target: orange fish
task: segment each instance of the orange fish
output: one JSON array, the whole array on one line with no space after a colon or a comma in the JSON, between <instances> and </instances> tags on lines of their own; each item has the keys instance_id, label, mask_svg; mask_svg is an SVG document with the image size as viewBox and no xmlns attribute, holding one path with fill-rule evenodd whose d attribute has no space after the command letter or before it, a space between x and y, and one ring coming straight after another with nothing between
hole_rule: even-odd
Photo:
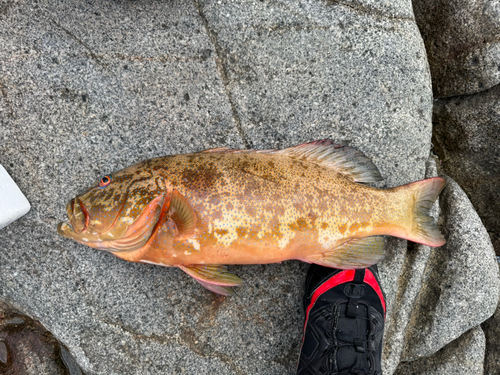
<instances>
[{"instance_id":1,"label":"orange fish","mask_svg":"<svg viewBox=\"0 0 500 375\"><path fill-rule=\"evenodd\" d=\"M268 264L293 259L343 269L365 268L384 258L384 235L394 236L431 246L442 246L445 241L428 212L445 184L442 178L437 177L394 188L380 189L367 185L381 180L380 172L367 157L353 148L335 144L329 140L321 140L281 150L233 150L226 148L211 149L195 153L162 157L145 161L105 176L84 193L71 200L66 207L70 223L59 223L58 234L91 247L112 252L116 256L128 261L179 267L207 288L217 293L228 295L232 293L231 287L242 284L242 280L226 270L226 264Z\"/></svg>"}]
</instances>

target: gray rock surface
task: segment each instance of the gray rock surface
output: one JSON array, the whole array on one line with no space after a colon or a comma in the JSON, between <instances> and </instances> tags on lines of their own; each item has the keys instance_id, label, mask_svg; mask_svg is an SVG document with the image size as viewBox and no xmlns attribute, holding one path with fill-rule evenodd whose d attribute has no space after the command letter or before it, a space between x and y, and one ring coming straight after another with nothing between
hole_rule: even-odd
<instances>
[{"instance_id":1,"label":"gray rock surface","mask_svg":"<svg viewBox=\"0 0 500 375\"><path fill-rule=\"evenodd\" d=\"M500 84L488 90L474 95L439 100L434 103L434 143L436 152L442 161L444 170L457 181L467 194L482 220L489 233L497 254L500 255L500 202L498 198L498 191L500 184Z\"/></svg>"},{"instance_id":2,"label":"gray rock surface","mask_svg":"<svg viewBox=\"0 0 500 375\"><path fill-rule=\"evenodd\" d=\"M486 338L486 344L487 350L485 355L484 368L484 373L488 375L493 375L498 373L500 368L500 308L497 308L494 315L484 323L482 324L482 328L485 334Z\"/></svg>"},{"instance_id":3,"label":"gray rock surface","mask_svg":"<svg viewBox=\"0 0 500 375\"><path fill-rule=\"evenodd\" d=\"M420 357L431 355L467 331L488 319L496 310L500 288L498 264L488 235L480 219L466 195L456 182L446 176L447 184L439 200L442 214L442 226L447 242L443 247L432 252L424 271L422 287L415 303L406 333L405 349L402 357L402 361L413 361Z\"/></svg>"},{"instance_id":4,"label":"gray rock surface","mask_svg":"<svg viewBox=\"0 0 500 375\"><path fill-rule=\"evenodd\" d=\"M197 0L198 8L217 51L226 89L233 107L238 116L237 121L250 146L261 148L280 148L309 140L329 137L357 147L371 156L389 185L397 185L422 178L428 153L427 144L430 130L427 110L431 100L428 68L419 32L414 22L411 4L405 1L382 2L364 1L347 2L327 1L280 1L272 2L248 1L226 2Z\"/></svg>"},{"instance_id":5,"label":"gray rock surface","mask_svg":"<svg viewBox=\"0 0 500 375\"><path fill-rule=\"evenodd\" d=\"M358 147L375 161L390 187L423 178L430 146L432 101L429 72L424 48L408 2L399 1L383 4L367 1L237 2L174 1L168 2L92 2L43 0L36 3L22 1L1 5L0 19L0 160L34 207L27 216L0 231L0 299L6 299L41 322L68 347L86 374L293 374L302 334L302 284L307 265L298 262L230 268L247 282L232 299L208 293L180 270L124 262L105 252L90 249L59 237L54 228L65 217L64 203L103 174L147 158L220 146L268 148L285 146L327 137ZM389 333L385 348L387 374L393 371L401 355L407 324L398 320L407 318L426 259L448 254L457 265L466 254L453 258L452 246L441 252L407 246L404 240L390 239L387 259L380 267L383 286L387 295ZM440 269L454 285L472 285L460 282L462 275L452 268ZM453 226L450 230L459 251L465 246ZM476 318L460 321L460 329L480 322ZM439 322L453 325L455 314ZM445 304L440 298L429 299L438 306ZM448 202L442 209L449 213L454 205ZM398 345L387 342L389 337L398 337ZM491 299L480 293L476 298Z\"/></svg>"},{"instance_id":6,"label":"gray rock surface","mask_svg":"<svg viewBox=\"0 0 500 375\"><path fill-rule=\"evenodd\" d=\"M412 362L405 362L401 363L394 375L436 375L449 374L472 375L483 375L483 365L485 349L485 337L483 332L480 327L476 327L465 333L457 339L430 357L424 357Z\"/></svg>"},{"instance_id":7,"label":"gray rock surface","mask_svg":"<svg viewBox=\"0 0 500 375\"><path fill-rule=\"evenodd\" d=\"M451 361L447 355L436 352L473 327L477 327L494 312L497 303L500 284L498 274L498 265L486 231L465 194L452 179L447 178L447 185L439 200L439 207L436 203L431 212L434 217L439 219L440 226L447 237L448 243L443 247L434 249L421 245L409 243L407 251L399 251L402 263L393 262L389 270L383 262L380 268L382 275L398 281L392 285L390 291L392 298L391 310L387 320L384 338L383 365L384 374L401 373L402 368L419 374L423 374L437 362L442 364L435 369L467 367L467 363ZM428 158L426 177L430 178L439 174L434 158ZM419 367L418 363L426 363L427 359L421 358L433 355L430 365L423 365ZM397 367L401 361L414 361L410 366ZM476 371L479 366L473 365L470 371ZM484 358L484 342L481 354ZM428 373L451 373L449 372L432 372Z\"/></svg>"},{"instance_id":8,"label":"gray rock surface","mask_svg":"<svg viewBox=\"0 0 500 375\"><path fill-rule=\"evenodd\" d=\"M500 83L500 0L413 0L413 6L417 23L421 31L427 51L430 66L435 97L447 97L480 92Z\"/></svg>"}]
</instances>

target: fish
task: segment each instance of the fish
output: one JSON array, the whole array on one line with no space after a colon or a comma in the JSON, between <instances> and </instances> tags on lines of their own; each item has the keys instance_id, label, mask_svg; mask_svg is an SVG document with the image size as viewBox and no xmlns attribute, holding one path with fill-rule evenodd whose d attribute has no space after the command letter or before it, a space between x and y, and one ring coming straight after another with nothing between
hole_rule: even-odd
<instances>
[{"instance_id":1,"label":"fish","mask_svg":"<svg viewBox=\"0 0 500 375\"><path fill-rule=\"evenodd\" d=\"M341 269L367 268L385 257L385 236L393 236L434 247L442 246L446 241L428 212L445 185L445 179L437 177L385 189L374 187L375 183L382 181L380 172L371 160L357 149L325 139L279 150L237 150L226 148L216 148L193 153L167 156L144 161L103 177L83 193L76 196L66 206L68 221L59 223L57 230L61 236L93 248L107 251L124 260L180 268L209 290L224 295L233 295L233 287L242 285L244 281L228 270L227 265L264 264L295 260Z\"/></svg>"}]
</instances>

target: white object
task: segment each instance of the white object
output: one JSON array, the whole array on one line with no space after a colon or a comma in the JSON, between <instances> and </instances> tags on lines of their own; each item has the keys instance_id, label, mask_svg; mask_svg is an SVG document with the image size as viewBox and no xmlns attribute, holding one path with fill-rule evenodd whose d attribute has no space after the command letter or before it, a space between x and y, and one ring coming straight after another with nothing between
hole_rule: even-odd
<instances>
[{"instance_id":1,"label":"white object","mask_svg":"<svg viewBox=\"0 0 500 375\"><path fill-rule=\"evenodd\" d=\"M27 213L31 207L29 202L16 184L4 168L0 164L0 229L8 225Z\"/></svg>"}]
</instances>

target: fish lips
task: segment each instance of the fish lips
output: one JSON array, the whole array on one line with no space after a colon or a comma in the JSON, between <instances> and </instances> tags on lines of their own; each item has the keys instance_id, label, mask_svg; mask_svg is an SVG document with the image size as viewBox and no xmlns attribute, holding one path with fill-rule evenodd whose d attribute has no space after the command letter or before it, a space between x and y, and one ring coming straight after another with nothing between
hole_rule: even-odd
<instances>
[{"instance_id":1,"label":"fish lips","mask_svg":"<svg viewBox=\"0 0 500 375\"><path fill-rule=\"evenodd\" d=\"M65 222L62 222L58 224L57 229L58 234L65 238L72 239L74 238L72 234L73 233L75 233L72 227L69 223Z\"/></svg>"},{"instance_id":2,"label":"fish lips","mask_svg":"<svg viewBox=\"0 0 500 375\"><path fill-rule=\"evenodd\" d=\"M59 223L57 230L60 235L64 237L73 239L75 234L82 232L88 228L89 220L89 215L87 210L81 201L77 196L69 202L66 206L66 210L68 215L69 222L63 222Z\"/></svg>"}]
</instances>

